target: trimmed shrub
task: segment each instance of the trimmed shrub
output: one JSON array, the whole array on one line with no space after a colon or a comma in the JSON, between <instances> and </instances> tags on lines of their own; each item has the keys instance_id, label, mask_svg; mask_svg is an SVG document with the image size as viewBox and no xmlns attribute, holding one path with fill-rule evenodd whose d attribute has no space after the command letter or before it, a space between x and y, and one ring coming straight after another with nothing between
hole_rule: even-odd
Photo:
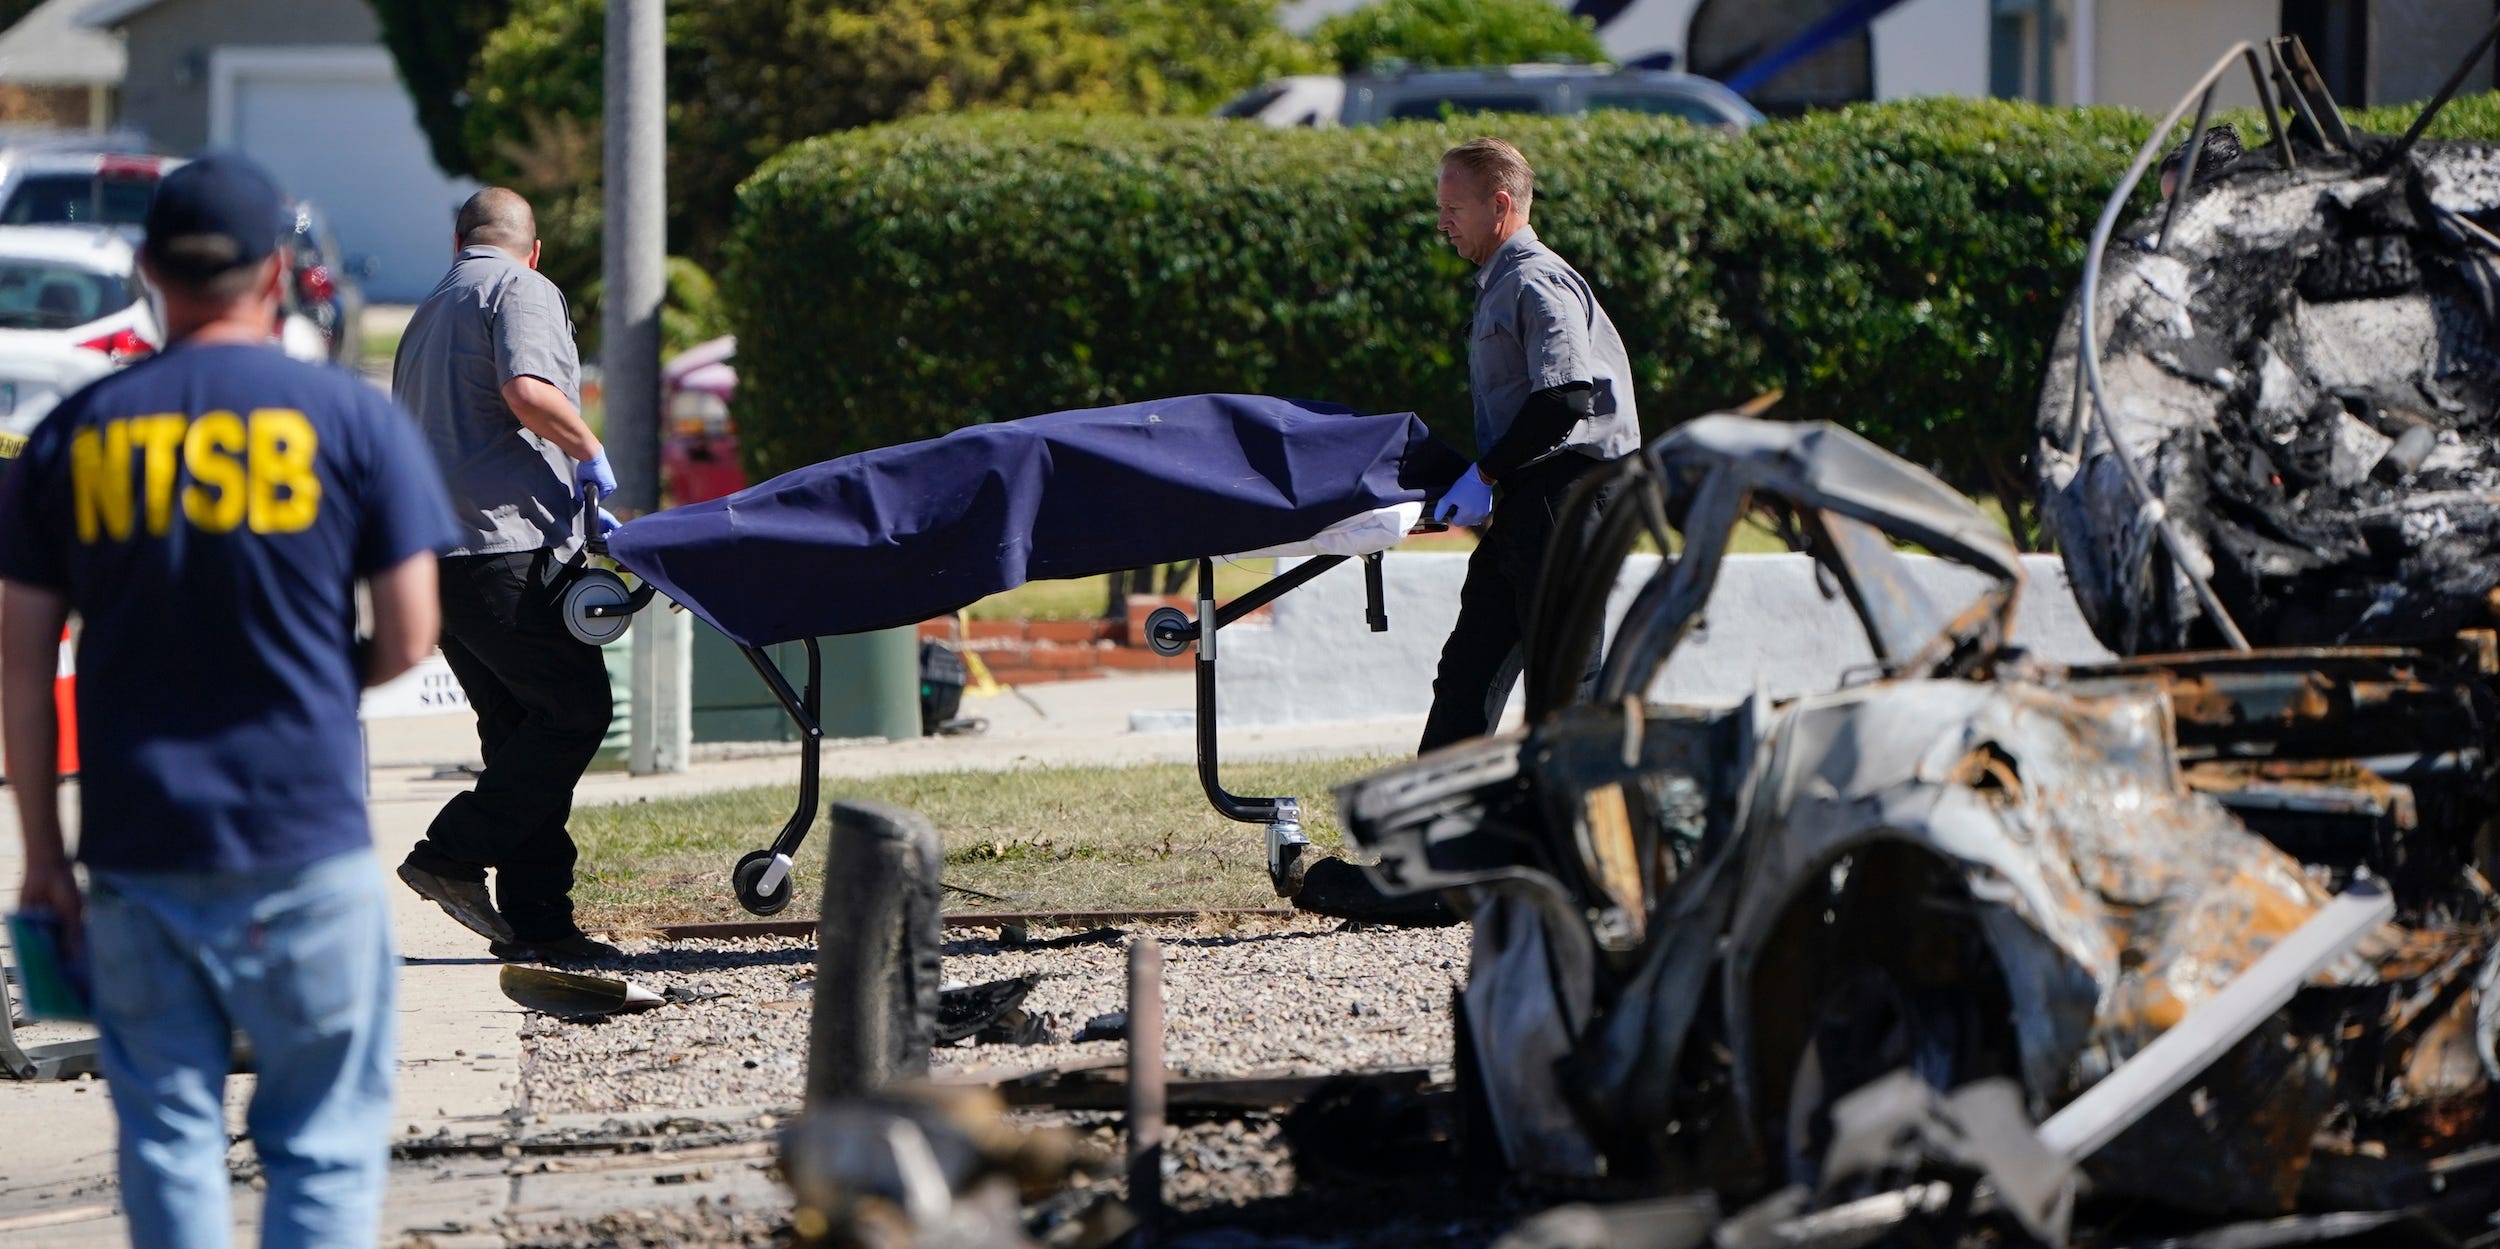
<instances>
[{"instance_id":1,"label":"trimmed shrub","mask_svg":"<svg viewBox=\"0 0 2500 1249\"><path fill-rule=\"evenodd\" d=\"M1442 150L1488 128L1514 140L1537 168L1536 229L1589 279L1632 351L1641 413L1652 434L1683 417L1784 388L1779 417L1832 419L2015 507L2038 378L2100 206L2150 122L2122 109L2052 109L2001 101L1937 100L1827 112L1727 136L1656 117L1499 118L1334 131L1280 131L1223 121L996 115L921 120L818 138L789 148L744 185L724 288L741 341L740 440L758 474L1031 413L1206 391L1251 391L1420 413L1459 448L1471 446L1464 356L1473 270L1435 234L1434 174ZM2452 105L2438 133L2500 133L2500 109L2489 96Z\"/></svg>"}]
</instances>

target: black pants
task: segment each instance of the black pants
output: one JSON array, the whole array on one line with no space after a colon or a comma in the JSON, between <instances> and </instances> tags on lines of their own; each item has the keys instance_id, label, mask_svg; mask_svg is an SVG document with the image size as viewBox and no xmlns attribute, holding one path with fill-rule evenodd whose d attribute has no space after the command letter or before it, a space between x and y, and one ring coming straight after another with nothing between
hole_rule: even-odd
<instances>
[{"instance_id":1,"label":"black pants","mask_svg":"<svg viewBox=\"0 0 2500 1249\"><path fill-rule=\"evenodd\" d=\"M447 877L482 881L495 868L497 906L524 943L559 939L575 932L570 895L577 852L567 828L575 786L606 735L613 709L609 681L600 650L571 636L562 625L550 578L556 569L552 551L444 558L440 563L441 649L476 714L484 768L473 790L453 797L409 856L411 864Z\"/></svg>"},{"instance_id":2,"label":"black pants","mask_svg":"<svg viewBox=\"0 0 2500 1249\"><path fill-rule=\"evenodd\" d=\"M1444 646L1433 685L1433 700L1419 748L1423 752L1487 733L1495 726L1524 666L1524 643L1538 578L1567 493L1585 475L1607 465L1567 451L1506 478L1486 531L1471 557L1461 591L1458 618ZM1594 689L1602 655L1594 644L1579 688L1583 696ZM1595 525L1596 507L1580 514L1584 530Z\"/></svg>"}]
</instances>

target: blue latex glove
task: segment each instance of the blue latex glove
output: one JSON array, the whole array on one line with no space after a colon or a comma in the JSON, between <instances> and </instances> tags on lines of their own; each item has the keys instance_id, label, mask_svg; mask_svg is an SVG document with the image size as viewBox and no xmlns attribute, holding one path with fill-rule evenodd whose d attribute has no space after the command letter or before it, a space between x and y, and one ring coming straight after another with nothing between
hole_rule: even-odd
<instances>
[{"instance_id":1,"label":"blue latex glove","mask_svg":"<svg viewBox=\"0 0 2500 1249\"><path fill-rule=\"evenodd\" d=\"M597 511L597 520L599 536L604 539L620 527L621 523L616 517L605 508L601 507Z\"/></svg>"},{"instance_id":2,"label":"blue latex glove","mask_svg":"<svg viewBox=\"0 0 2500 1249\"><path fill-rule=\"evenodd\" d=\"M1474 526L1483 524L1488 518L1493 505L1492 487L1483 478L1472 463L1444 494L1436 506L1433 519L1454 526Z\"/></svg>"},{"instance_id":3,"label":"blue latex glove","mask_svg":"<svg viewBox=\"0 0 2500 1249\"><path fill-rule=\"evenodd\" d=\"M617 481L603 447L591 460L576 462L577 498L583 487L595 485L603 497L611 496L617 491Z\"/></svg>"}]
</instances>

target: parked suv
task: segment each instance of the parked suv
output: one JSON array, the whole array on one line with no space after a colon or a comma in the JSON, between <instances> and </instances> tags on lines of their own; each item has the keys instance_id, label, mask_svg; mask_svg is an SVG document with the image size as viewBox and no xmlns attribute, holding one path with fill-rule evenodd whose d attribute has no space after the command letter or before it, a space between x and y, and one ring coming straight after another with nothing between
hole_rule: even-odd
<instances>
[{"instance_id":1,"label":"parked suv","mask_svg":"<svg viewBox=\"0 0 2500 1249\"><path fill-rule=\"evenodd\" d=\"M1567 115L1608 108L1678 116L1697 124L1743 129L1763 120L1763 115L1732 90L1713 80L1679 72L1561 64L1523 64L1504 67L1367 74L1297 76L1270 81L1225 104L1217 114L1282 127L1362 126L1402 120L1432 120L1449 113L1507 112Z\"/></svg>"}]
</instances>

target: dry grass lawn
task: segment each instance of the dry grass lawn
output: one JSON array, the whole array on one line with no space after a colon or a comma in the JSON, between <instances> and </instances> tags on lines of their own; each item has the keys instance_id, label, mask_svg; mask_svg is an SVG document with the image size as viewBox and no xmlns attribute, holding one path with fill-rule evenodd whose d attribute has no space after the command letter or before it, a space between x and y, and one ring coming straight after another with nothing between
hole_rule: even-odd
<instances>
[{"instance_id":1,"label":"dry grass lawn","mask_svg":"<svg viewBox=\"0 0 2500 1249\"><path fill-rule=\"evenodd\" d=\"M946 881L1012 899L1000 905L950 893L949 910L1261 906L1276 904L1266 873L1262 829L1216 816L1201 794L1193 766L1036 768L1003 773L961 772L827 782L826 799L867 799L909 808L929 818L942 836ZM584 927L618 929L749 918L732 896L728 876L740 855L767 846L792 811L794 789L771 786L692 798L580 808L571 826L583 853L575 895ZM1326 850L1342 844L1332 788L1391 762L1376 757L1319 762L1229 765L1223 779L1234 793L1300 797L1308 836ZM779 918L811 918L821 897L825 822L821 814L797 857L794 902Z\"/></svg>"}]
</instances>

